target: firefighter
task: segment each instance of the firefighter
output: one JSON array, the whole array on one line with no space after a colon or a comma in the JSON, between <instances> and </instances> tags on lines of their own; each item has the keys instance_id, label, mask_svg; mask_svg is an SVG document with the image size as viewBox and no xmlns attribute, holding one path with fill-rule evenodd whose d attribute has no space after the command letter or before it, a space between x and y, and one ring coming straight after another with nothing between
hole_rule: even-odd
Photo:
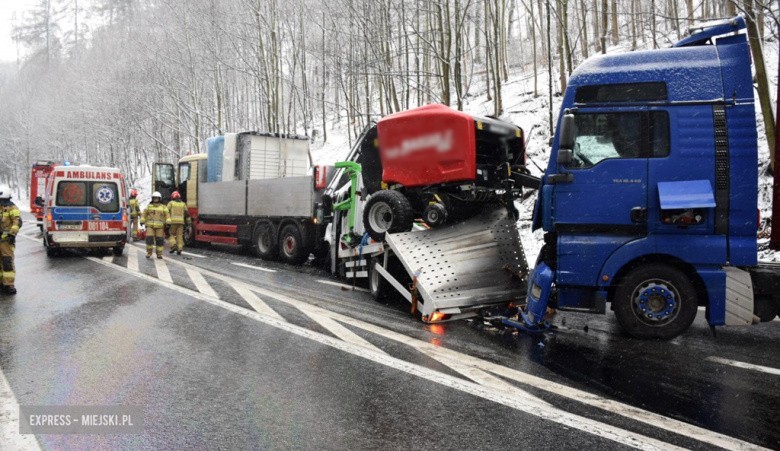
<instances>
[{"instance_id":1,"label":"firefighter","mask_svg":"<svg viewBox=\"0 0 780 451\"><path fill-rule=\"evenodd\" d=\"M167 207L161 203L161 194L156 191L152 195L152 201L142 213L141 224L146 224L147 233L146 234L146 249L147 251L146 258L151 258L153 249L156 249L157 258L162 260L165 239L164 234L165 225L169 222L170 216Z\"/></svg>"},{"instance_id":2,"label":"firefighter","mask_svg":"<svg viewBox=\"0 0 780 451\"><path fill-rule=\"evenodd\" d=\"M7 184L0 186L0 208L2 233L0 237L0 254L2 273L2 293L11 294L16 294L15 281L14 254L16 237L21 225L20 211L11 200L12 190Z\"/></svg>"},{"instance_id":3,"label":"firefighter","mask_svg":"<svg viewBox=\"0 0 780 451\"><path fill-rule=\"evenodd\" d=\"M130 198L128 204L128 206L132 223L132 235L133 241L137 241L138 237L139 221L141 212L140 209L140 204L137 198L138 192L136 189L131 189L130 194Z\"/></svg>"},{"instance_id":4,"label":"firefighter","mask_svg":"<svg viewBox=\"0 0 780 451\"><path fill-rule=\"evenodd\" d=\"M191 226L191 219L185 202L181 201L181 196L178 191L174 191L171 196L172 200L168 203L167 208L170 215L168 224L170 224L169 233L170 253L177 252L178 255L181 255L183 248L183 231L185 223Z\"/></svg>"}]
</instances>

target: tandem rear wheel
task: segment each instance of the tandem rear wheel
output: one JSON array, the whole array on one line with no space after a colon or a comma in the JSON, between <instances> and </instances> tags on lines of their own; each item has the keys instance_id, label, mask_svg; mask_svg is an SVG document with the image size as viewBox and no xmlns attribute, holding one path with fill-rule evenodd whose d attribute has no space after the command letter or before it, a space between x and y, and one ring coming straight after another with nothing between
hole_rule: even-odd
<instances>
[{"instance_id":1,"label":"tandem rear wheel","mask_svg":"<svg viewBox=\"0 0 780 451\"><path fill-rule=\"evenodd\" d=\"M275 260L278 255L278 246L275 227L270 221L262 221L256 225L253 237L253 249L256 256L265 260Z\"/></svg>"},{"instance_id":2,"label":"tandem rear wheel","mask_svg":"<svg viewBox=\"0 0 780 451\"><path fill-rule=\"evenodd\" d=\"M303 232L297 224L291 223L283 226L279 235L279 254L282 260L287 263L298 265L308 260L309 254L303 238Z\"/></svg>"}]
</instances>

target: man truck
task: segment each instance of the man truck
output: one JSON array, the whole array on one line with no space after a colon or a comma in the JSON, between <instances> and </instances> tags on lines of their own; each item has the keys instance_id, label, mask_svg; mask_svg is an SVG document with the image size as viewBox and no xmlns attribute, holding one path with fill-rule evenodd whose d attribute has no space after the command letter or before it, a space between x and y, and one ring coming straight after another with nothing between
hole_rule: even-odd
<instances>
[{"instance_id":1,"label":"man truck","mask_svg":"<svg viewBox=\"0 0 780 451\"><path fill-rule=\"evenodd\" d=\"M778 267L757 263L757 134L749 48L742 17L703 26L668 49L601 55L586 60L572 75L564 95L552 149L535 207L532 227L544 229L544 244L530 279L526 307L515 324L543 329L547 307L604 313L608 303L625 331L638 338L671 338L685 331L693 321L699 306L706 306L706 318L711 326L752 324L757 318L768 322L776 316L780 297Z\"/></svg>"}]
</instances>

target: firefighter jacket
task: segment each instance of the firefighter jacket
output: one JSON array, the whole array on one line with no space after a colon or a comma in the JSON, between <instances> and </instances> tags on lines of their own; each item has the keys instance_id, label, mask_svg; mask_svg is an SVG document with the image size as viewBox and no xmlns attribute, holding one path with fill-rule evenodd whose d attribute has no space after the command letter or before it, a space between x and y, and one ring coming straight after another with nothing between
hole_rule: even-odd
<instances>
[{"instance_id":1,"label":"firefighter jacket","mask_svg":"<svg viewBox=\"0 0 780 451\"><path fill-rule=\"evenodd\" d=\"M2 219L1 223L2 231L2 239L6 239L8 235L16 236L21 226L20 212L14 203L9 200L4 201L0 201L0 214L2 214Z\"/></svg>"},{"instance_id":2,"label":"firefighter jacket","mask_svg":"<svg viewBox=\"0 0 780 451\"><path fill-rule=\"evenodd\" d=\"M185 203L180 200L172 200L167 204L167 208L170 214L170 219L168 224L184 224L185 222L190 225L191 221L190 216Z\"/></svg>"},{"instance_id":3,"label":"firefighter jacket","mask_svg":"<svg viewBox=\"0 0 780 451\"><path fill-rule=\"evenodd\" d=\"M140 213L140 205L138 199L134 197L131 197L128 203L131 218L139 217Z\"/></svg>"},{"instance_id":4,"label":"firefighter jacket","mask_svg":"<svg viewBox=\"0 0 780 451\"><path fill-rule=\"evenodd\" d=\"M166 206L161 203L150 203L144 211L142 215L142 222L146 223L147 227L153 229L160 228L164 228L165 224L170 220L170 215Z\"/></svg>"}]
</instances>

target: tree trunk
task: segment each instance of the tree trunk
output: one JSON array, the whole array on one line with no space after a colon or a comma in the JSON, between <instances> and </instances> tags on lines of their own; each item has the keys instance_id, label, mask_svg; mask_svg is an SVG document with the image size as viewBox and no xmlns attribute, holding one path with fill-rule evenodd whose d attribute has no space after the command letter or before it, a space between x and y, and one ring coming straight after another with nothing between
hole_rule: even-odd
<instances>
[{"instance_id":1,"label":"tree trunk","mask_svg":"<svg viewBox=\"0 0 780 451\"><path fill-rule=\"evenodd\" d=\"M588 29L587 17L586 13L585 0L580 0L579 16L582 33L581 51L583 59L587 59L589 55L588 52L589 52Z\"/></svg>"},{"instance_id":2,"label":"tree trunk","mask_svg":"<svg viewBox=\"0 0 780 451\"><path fill-rule=\"evenodd\" d=\"M754 20L755 15L752 6L752 0L743 0L743 6L746 13L745 18L756 75L757 88L759 100L766 132L766 138L770 154L770 163L774 168L775 123L772 111L771 98L767 73L760 38L758 35L758 29Z\"/></svg>"},{"instance_id":3,"label":"tree trunk","mask_svg":"<svg viewBox=\"0 0 780 451\"><path fill-rule=\"evenodd\" d=\"M612 0L611 7L611 20L612 44L616 46L619 42L619 29L617 9L617 0Z\"/></svg>"},{"instance_id":4,"label":"tree trunk","mask_svg":"<svg viewBox=\"0 0 780 451\"><path fill-rule=\"evenodd\" d=\"M608 0L602 0L601 9L601 24L602 28L601 33L601 50L602 54L605 54L607 49L607 42L606 38L608 29Z\"/></svg>"}]
</instances>

